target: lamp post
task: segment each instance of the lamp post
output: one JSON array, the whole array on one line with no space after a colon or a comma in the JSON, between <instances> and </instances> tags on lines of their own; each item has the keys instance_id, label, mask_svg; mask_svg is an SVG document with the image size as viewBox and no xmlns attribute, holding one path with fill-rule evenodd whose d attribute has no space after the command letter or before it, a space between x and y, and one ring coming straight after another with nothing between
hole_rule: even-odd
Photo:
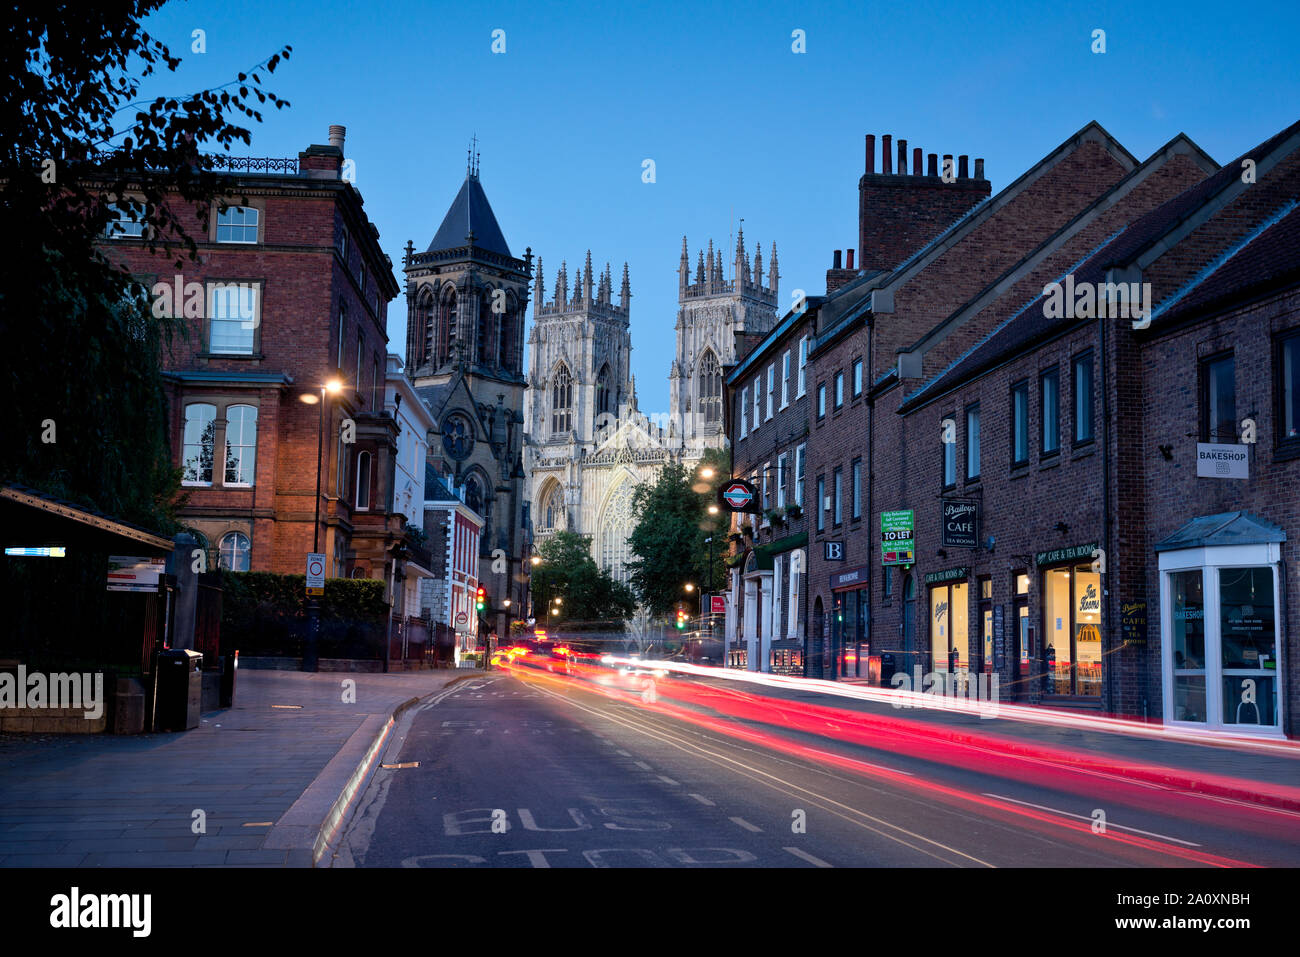
<instances>
[{"instance_id":1,"label":"lamp post","mask_svg":"<svg viewBox=\"0 0 1300 957\"><path fill-rule=\"evenodd\" d=\"M324 446L324 409L328 395L337 395L342 389L342 383L334 377L321 386L319 396L314 392L301 394L300 399L306 403L319 403L318 416L318 438L316 488L314 504L313 553L319 553L320 507L322 460L329 451ZM316 672L318 667L319 599L313 594L307 601L307 641L302 663L302 671Z\"/></svg>"}]
</instances>

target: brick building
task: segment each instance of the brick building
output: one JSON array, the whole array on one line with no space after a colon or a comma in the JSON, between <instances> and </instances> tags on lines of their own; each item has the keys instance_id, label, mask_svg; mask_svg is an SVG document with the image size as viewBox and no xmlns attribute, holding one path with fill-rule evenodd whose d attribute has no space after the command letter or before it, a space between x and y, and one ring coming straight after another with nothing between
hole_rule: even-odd
<instances>
[{"instance_id":1,"label":"brick building","mask_svg":"<svg viewBox=\"0 0 1300 957\"><path fill-rule=\"evenodd\" d=\"M732 474L749 480L759 492L762 514L734 516L727 624L729 665L757 670L803 675L806 652L806 590L809 513L806 481L809 393L807 379L807 354L813 323L810 312L821 299L812 299L803 309L786 314L766 335L738 336L736 353L745 357L726 373L726 404L732 441Z\"/></svg>"},{"instance_id":2,"label":"brick building","mask_svg":"<svg viewBox=\"0 0 1300 957\"><path fill-rule=\"evenodd\" d=\"M312 548L327 554L327 577L386 577L382 552L357 557L358 489L373 503L361 524L387 524L390 464L397 427L384 410L387 305L398 292L391 266L355 187L344 178L344 127L331 125L328 145L311 145L295 159L226 160L232 186L223 203L213 203L206 232L193 208L180 204L175 212L198 244L199 260L173 269L174 254L151 255L141 239L143 227L124 214L103 241L153 292L155 307L184 317L185 335L176 340L162 363L171 386L172 443L187 498L178 515L207 541L212 562L231 569L300 573ZM333 378L341 384L336 394L320 391Z\"/></svg>"}]
</instances>

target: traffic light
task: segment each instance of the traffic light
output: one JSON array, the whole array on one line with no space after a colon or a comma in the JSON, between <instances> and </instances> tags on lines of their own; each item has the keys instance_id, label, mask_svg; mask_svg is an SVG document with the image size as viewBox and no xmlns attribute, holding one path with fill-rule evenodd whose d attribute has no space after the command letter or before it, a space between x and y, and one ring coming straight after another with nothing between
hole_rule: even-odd
<instances>
[{"instance_id":1,"label":"traffic light","mask_svg":"<svg viewBox=\"0 0 1300 957\"><path fill-rule=\"evenodd\" d=\"M477 588L476 595L476 609L478 612L482 612L486 609L487 601L486 591L484 587L481 586Z\"/></svg>"},{"instance_id":2,"label":"traffic light","mask_svg":"<svg viewBox=\"0 0 1300 957\"><path fill-rule=\"evenodd\" d=\"M687 613L683 607L680 604L677 609L676 625L677 629L682 630L686 628Z\"/></svg>"}]
</instances>

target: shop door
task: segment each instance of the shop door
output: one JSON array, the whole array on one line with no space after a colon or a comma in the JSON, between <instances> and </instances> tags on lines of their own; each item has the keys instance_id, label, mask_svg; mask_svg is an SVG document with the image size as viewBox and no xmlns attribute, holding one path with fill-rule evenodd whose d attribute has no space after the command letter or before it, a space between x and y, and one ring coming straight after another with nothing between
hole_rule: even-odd
<instances>
[{"instance_id":1,"label":"shop door","mask_svg":"<svg viewBox=\"0 0 1300 957\"><path fill-rule=\"evenodd\" d=\"M903 622L902 620L903 656L899 664L899 669L904 670L910 675L913 669L915 653L915 588L913 578L909 575L904 578Z\"/></svg>"}]
</instances>

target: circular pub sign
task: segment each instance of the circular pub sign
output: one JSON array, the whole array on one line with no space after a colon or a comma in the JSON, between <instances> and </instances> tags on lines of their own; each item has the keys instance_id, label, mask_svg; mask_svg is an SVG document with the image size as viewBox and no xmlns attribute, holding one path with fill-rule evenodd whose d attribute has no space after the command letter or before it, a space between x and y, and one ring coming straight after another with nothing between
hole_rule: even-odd
<instances>
[{"instance_id":1,"label":"circular pub sign","mask_svg":"<svg viewBox=\"0 0 1300 957\"><path fill-rule=\"evenodd\" d=\"M751 511L756 498L756 492L753 485L745 480L733 479L723 485L719 491L720 500L733 512Z\"/></svg>"}]
</instances>

